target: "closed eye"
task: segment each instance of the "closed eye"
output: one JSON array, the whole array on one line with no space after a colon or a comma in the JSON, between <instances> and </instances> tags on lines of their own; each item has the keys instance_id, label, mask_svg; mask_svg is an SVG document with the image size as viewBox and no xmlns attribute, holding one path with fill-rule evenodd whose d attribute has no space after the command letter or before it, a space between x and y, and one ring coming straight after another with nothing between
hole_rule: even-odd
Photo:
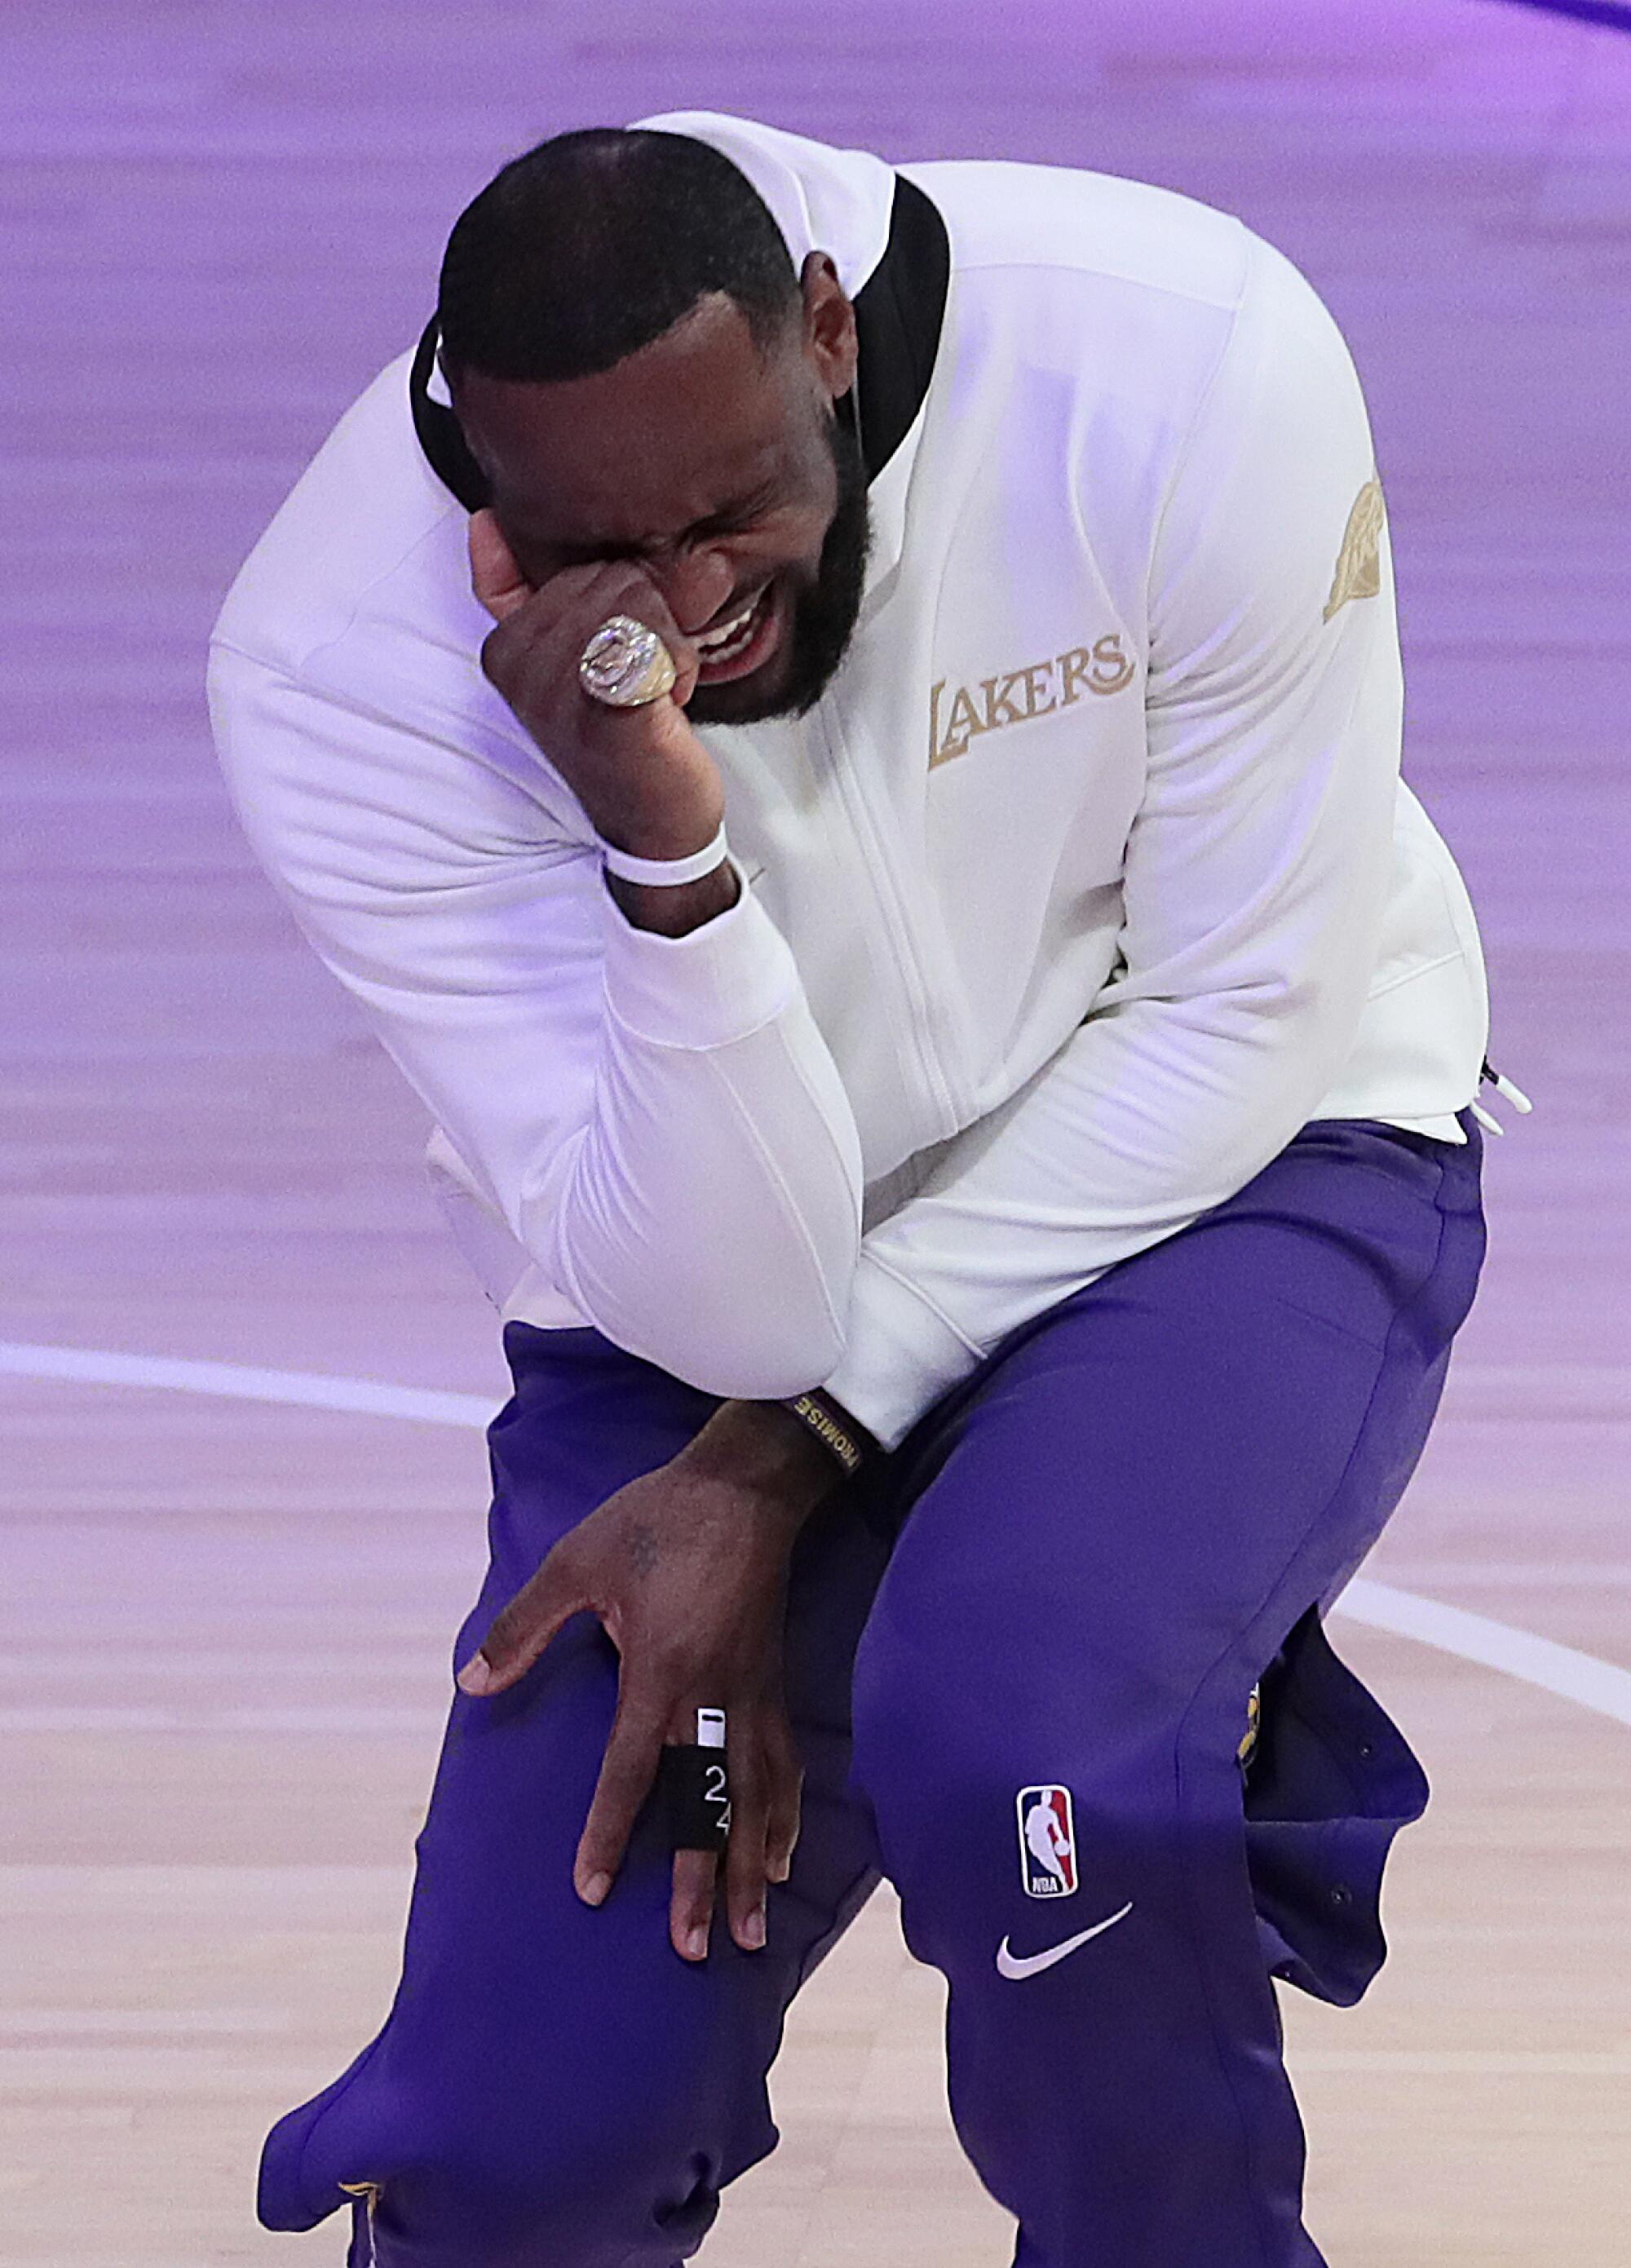
<instances>
[{"instance_id":1,"label":"closed eye","mask_svg":"<svg viewBox=\"0 0 1631 2268\"><path fill-rule=\"evenodd\" d=\"M779 490L766 488L742 502L726 507L720 512L695 524L687 533L692 536L741 532L760 518L768 516L776 504Z\"/></svg>"},{"instance_id":2,"label":"closed eye","mask_svg":"<svg viewBox=\"0 0 1631 2268\"><path fill-rule=\"evenodd\" d=\"M600 544L550 543L540 551L529 547L529 569L533 571L532 579L540 580L568 567L626 558L638 560L650 549L662 547L607 542ZM775 509L779 492L768 490L691 525L682 541L690 541L711 536L745 533Z\"/></svg>"}]
</instances>

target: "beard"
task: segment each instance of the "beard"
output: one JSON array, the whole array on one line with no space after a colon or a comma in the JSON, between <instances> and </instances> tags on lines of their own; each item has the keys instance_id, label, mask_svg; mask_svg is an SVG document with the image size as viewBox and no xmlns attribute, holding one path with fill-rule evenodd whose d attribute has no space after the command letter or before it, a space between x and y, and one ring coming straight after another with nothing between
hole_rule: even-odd
<instances>
[{"instance_id":1,"label":"beard","mask_svg":"<svg viewBox=\"0 0 1631 2268\"><path fill-rule=\"evenodd\" d=\"M833 410L826 434L836 475L837 500L813 576L794 596L784 652L772 657L764 674L773 680L761 692L751 677L711 687L698 686L685 711L693 725L743 725L806 714L822 697L849 650L858 618L872 535L865 464L856 423Z\"/></svg>"}]
</instances>

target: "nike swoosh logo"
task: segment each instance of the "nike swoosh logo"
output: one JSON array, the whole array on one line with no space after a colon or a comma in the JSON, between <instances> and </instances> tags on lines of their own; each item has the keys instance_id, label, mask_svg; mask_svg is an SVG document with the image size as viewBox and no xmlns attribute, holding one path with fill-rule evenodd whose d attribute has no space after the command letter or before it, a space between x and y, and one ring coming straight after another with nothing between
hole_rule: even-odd
<instances>
[{"instance_id":1,"label":"nike swoosh logo","mask_svg":"<svg viewBox=\"0 0 1631 2268\"><path fill-rule=\"evenodd\" d=\"M1000 1974L1007 1979L1020 1979L1040 1973L1118 1923L1132 1911L1131 1900L1119 1911L1054 1947L1030 1956L1016 1956L1010 1950L1006 1935L996 1951L995 1964Z\"/></svg>"}]
</instances>

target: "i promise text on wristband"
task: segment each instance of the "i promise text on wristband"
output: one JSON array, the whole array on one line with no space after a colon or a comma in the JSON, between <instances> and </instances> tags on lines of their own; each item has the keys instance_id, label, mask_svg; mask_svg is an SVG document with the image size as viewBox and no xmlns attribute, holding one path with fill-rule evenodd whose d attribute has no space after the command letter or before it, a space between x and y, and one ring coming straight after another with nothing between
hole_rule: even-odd
<instances>
[{"instance_id":1,"label":"i promise text on wristband","mask_svg":"<svg viewBox=\"0 0 1631 2268\"><path fill-rule=\"evenodd\" d=\"M852 1476L878 1445L875 1440L831 1397L819 1388L784 1399L782 1405L793 1412L819 1437L848 1474Z\"/></svg>"},{"instance_id":2,"label":"i promise text on wristband","mask_svg":"<svg viewBox=\"0 0 1631 2268\"><path fill-rule=\"evenodd\" d=\"M637 883L663 886L679 885L698 880L712 872L728 854L725 827L723 820L715 838L702 850L680 859L660 860L643 858L625 851L599 837L605 868L620 878Z\"/></svg>"}]
</instances>

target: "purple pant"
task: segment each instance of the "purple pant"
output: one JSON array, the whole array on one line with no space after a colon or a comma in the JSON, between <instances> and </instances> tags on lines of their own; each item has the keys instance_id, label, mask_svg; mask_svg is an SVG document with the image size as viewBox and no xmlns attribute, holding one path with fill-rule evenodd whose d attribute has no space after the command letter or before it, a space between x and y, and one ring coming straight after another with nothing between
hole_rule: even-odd
<instances>
[{"instance_id":1,"label":"purple pant","mask_svg":"<svg viewBox=\"0 0 1631 2268\"><path fill-rule=\"evenodd\" d=\"M900 1891L910 1949L947 1975L950 2097L960 2141L989 2191L1018 2217L1023 2268L1318 2268L1300 2214L1303 2132L1282 2061L1274 1974L1339 2004L1356 2000L1385 1957L1377 1898L1389 1843L1426 1804L1427 1782L1400 1734L1325 1643L1319 1612L1374 1542L1418 1461L1483 1258L1480 1131L1465 1112L1466 1148L1363 1122L1314 1121L1234 1198L1019 1329L922 1418L867 1485L841 1490L800 1535L790 1588L787 1694L808 1778L791 1880L769 1890L768 1948L745 1954L717 1921L705 1964L685 1963L667 1941L670 1856L649 1805L606 1905L578 1902L570 1867L614 1707L617 1656L593 1617L577 1616L517 1686L490 1701L455 1695L418 1853L400 1987L384 2029L329 2088L277 2122L264 2146L258 2211L268 2228L305 2230L353 2199L351 2262L415 2268L671 2268L698 2248L725 2184L775 2146L765 2082L791 1997L885 1874ZM491 1426L490 1569L449 1664L459 1663L556 1538L623 1484L673 1456L718 1403L592 1330L505 1329L516 1392ZM1260 1680L1262 1730L1244 1771L1237 1755Z\"/></svg>"}]
</instances>

